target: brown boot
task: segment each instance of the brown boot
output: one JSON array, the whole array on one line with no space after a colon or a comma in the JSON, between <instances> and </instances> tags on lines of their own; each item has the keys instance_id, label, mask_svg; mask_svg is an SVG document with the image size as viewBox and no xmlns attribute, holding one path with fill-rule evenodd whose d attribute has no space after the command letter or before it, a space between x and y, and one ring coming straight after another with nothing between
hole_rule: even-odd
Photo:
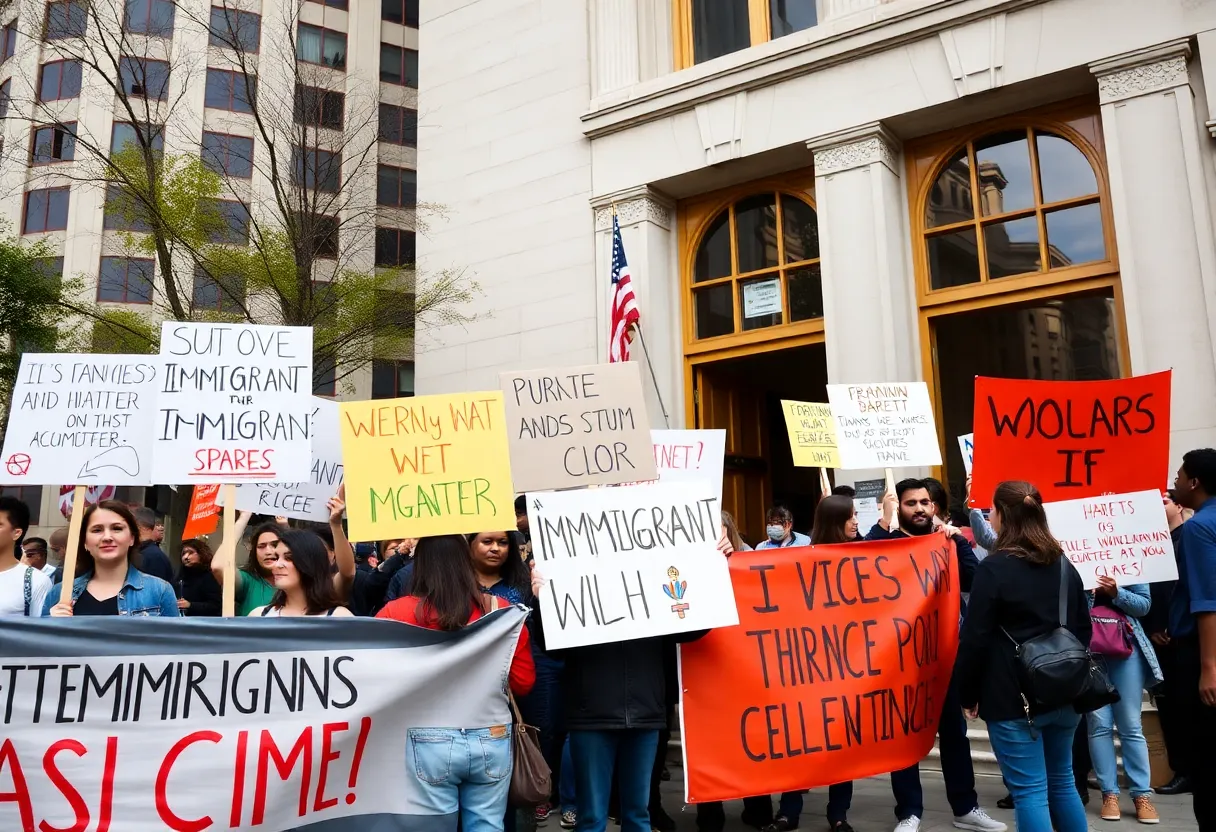
<instances>
[{"instance_id":1,"label":"brown boot","mask_svg":"<svg viewBox=\"0 0 1216 832\"><path fill-rule=\"evenodd\" d=\"M1141 795L1133 798L1136 810L1137 820L1143 824L1158 824L1160 821L1159 815L1152 803L1148 795Z\"/></svg>"},{"instance_id":2,"label":"brown boot","mask_svg":"<svg viewBox=\"0 0 1216 832\"><path fill-rule=\"evenodd\" d=\"M1100 814L1101 819L1105 821L1119 821L1121 818L1121 813L1119 805L1119 798L1118 794L1104 794Z\"/></svg>"}]
</instances>

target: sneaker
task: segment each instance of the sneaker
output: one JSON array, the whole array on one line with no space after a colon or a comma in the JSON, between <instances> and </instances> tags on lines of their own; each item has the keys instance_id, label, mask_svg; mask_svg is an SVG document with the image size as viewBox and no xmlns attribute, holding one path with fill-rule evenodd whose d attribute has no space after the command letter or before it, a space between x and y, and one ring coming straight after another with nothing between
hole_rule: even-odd
<instances>
[{"instance_id":1,"label":"sneaker","mask_svg":"<svg viewBox=\"0 0 1216 832\"><path fill-rule=\"evenodd\" d=\"M1119 805L1119 799L1117 794L1104 794L1101 807L1100 814L1101 819L1105 821L1117 821L1121 820L1121 811Z\"/></svg>"},{"instance_id":2,"label":"sneaker","mask_svg":"<svg viewBox=\"0 0 1216 832\"><path fill-rule=\"evenodd\" d=\"M577 821L577 816L575 810L562 811L560 818L560 825L562 829L574 829Z\"/></svg>"},{"instance_id":3,"label":"sneaker","mask_svg":"<svg viewBox=\"0 0 1216 832\"><path fill-rule=\"evenodd\" d=\"M797 829L797 823L792 821L785 816L778 814L773 822L764 827L760 832L790 832Z\"/></svg>"},{"instance_id":4,"label":"sneaker","mask_svg":"<svg viewBox=\"0 0 1216 832\"><path fill-rule=\"evenodd\" d=\"M545 822L554 811L552 805L548 803L543 803L536 806L534 812L535 822L540 823Z\"/></svg>"},{"instance_id":5,"label":"sneaker","mask_svg":"<svg viewBox=\"0 0 1216 832\"><path fill-rule=\"evenodd\" d=\"M1147 795L1140 795L1133 798L1138 822L1144 824L1158 824L1160 820L1159 814L1153 805L1150 799Z\"/></svg>"},{"instance_id":6,"label":"sneaker","mask_svg":"<svg viewBox=\"0 0 1216 832\"><path fill-rule=\"evenodd\" d=\"M964 816L954 817L953 826L959 829L970 830L974 832L1006 832L1007 825L990 817L982 808L977 807Z\"/></svg>"},{"instance_id":7,"label":"sneaker","mask_svg":"<svg viewBox=\"0 0 1216 832\"><path fill-rule=\"evenodd\" d=\"M921 824L921 819L916 816L911 816L907 818L899 821L894 829L894 832L919 832Z\"/></svg>"}]
</instances>

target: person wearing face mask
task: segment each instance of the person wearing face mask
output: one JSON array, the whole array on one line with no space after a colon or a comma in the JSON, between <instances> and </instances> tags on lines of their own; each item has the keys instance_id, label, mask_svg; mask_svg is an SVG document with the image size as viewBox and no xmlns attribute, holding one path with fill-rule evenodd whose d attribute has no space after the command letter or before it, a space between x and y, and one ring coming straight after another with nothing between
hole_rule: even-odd
<instances>
[{"instance_id":1,"label":"person wearing face mask","mask_svg":"<svg viewBox=\"0 0 1216 832\"><path fill-rule=\"evenodd\" d=\"M767 539L756 546L756 550L774 548L810 546L810 538L806 535L792 531L793 516L789 509L782 506L773 506L766 515L766 529Z\"/></svg>"}]
</instances>

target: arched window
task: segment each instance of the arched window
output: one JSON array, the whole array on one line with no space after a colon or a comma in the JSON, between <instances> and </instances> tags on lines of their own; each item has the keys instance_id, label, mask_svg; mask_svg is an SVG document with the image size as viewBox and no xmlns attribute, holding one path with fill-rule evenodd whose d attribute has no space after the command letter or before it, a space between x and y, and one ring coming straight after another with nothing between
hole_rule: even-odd
<instances>
[{"instance_id":1,"label":"arched window","mask_svg":"<svg viewBox=\"0 0 1216 832\"><path fill-rule=\"evenodd\" d=\"M1069 139L1049 130L1027 127L999 132L970 142L954 153L939 173L927 195L923 228L929 292L1045 273L1109 260L1098 177L1086 155Z\"/></svg>"},{"instance_id":2,"label":"arched window","mask_svg":"<svg viewBox=\"0 0 1216 832\"><path fill-rule=\"evenodd\" d=\"M817 219L814 208L802 198L788 193L767 192L744 197L722 210L707 223L696 245L691 277L692 305L694 312L694 338L698 340L823 318L822 286Z\"/></svg>"}]
</instances>

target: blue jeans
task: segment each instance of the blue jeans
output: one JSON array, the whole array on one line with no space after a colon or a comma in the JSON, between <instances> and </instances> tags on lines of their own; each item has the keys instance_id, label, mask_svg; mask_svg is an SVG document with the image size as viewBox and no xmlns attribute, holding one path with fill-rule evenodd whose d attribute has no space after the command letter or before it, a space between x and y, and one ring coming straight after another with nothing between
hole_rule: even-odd
<instances>
[{"instance_id":1,"label":"blue jeans","mask_svg":"<svg viewBox=\"0 0 1216 832\"><path fill-rule=\"evenodd\" d=\"M1072 747L1080 716L1069 706L1034 717L1034 729L1023 719L989 722L989 736L1006 784L1014 799L1017 832L1084 832L1088 829L1083 806L1075 785L1072 767Z\"/></svg>"},{"instance_id":2,"label":"blue jeans","mask_svg":"<svg viewBox=\"0 0 1216 832\"><path fill-rule=\"evenodd\" d=\"M458 815L462 832L503 832L512 767L512 747L510 726L496 728L472 729L417 728L408 730L408 767L416 776L421 788L420 802L435 815Z\"/></svg>"},{"instance_id":3,"label":"blue jeans","mask_svg":"<svg viewBox=\"0 0 1216 832\"><path fill-rule=\"evenodd\" d=\"M564 740L561 755L559 782L559 796L560 810L564 812L576 810L576 794L573 763L571 757L569 735Z\"/></svg>"},{"instance_id":4,"label":"blue jeans","mask_svg":"<svg viewBox=\"0 0 1216 832\"><path fill-rule=\"evenodd\" d=\"M650 780L658 743L658 730L573 730L569 732L571 756L575 775L577 832L603 832L607 828L609 804L615 770L619 791L621 832L651 832L649 813Z\"/></svg>"},{"instance_id":5,"label":"blue jeans","mask_svg":"<svg viewBox=\"0 0 1216 832\"><path fill-rule=\"evenodd\" d=\"M1130 783L1129 791L1133 797L1151 794L1149 755L1141 724L1141 707L1143 691L1145 663L1137 646L1128 659L1097 658L1104 666L1111 682L1122 697L1118 703L1088 714L1089 745L1093 766L1103 794L1119 794L1119 790L1113 732L1117 728L1121 741L1124 770Z\"/></svg>"}]
</instances>

